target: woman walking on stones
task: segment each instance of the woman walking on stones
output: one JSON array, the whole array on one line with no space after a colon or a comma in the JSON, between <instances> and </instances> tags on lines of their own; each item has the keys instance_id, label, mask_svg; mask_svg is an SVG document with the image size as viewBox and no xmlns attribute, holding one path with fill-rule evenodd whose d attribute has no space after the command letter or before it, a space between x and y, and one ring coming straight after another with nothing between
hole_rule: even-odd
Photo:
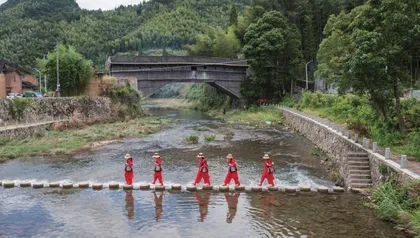
<instances>
[{"instance_id":1,"label":"woman walking on stones","mask_svg":"<svg viewBox=\"0 0 420 238\"><path fill-rule=\"evenodd\" d=\"M132 185L133 175L134 174L133 169L133 165L132 158L130 154L126 154L125 156L126 162L124 172L125 170L124 177L125 175L126 184L131 185Z\"/></svg>"},{"instance_id":2,"label":"woman walking on stones","mask_svg":"<svg viewBox=\"0 0 420 238\"><path fill-rule=\"evenodd\" d=\"M164 186L163 185L162 170L162 163L160 155L158 153L154 153L153 158L157 159L156 160L155 162L154 175L154 179L152 183L153 184L155 184L157 180L159 181L160 185Z\"/></svg>"},{"instance_id":3,"label":"woman walking on stones","mask_svg":"<svg viewBox=\"0 0 420 238\"><path fill-rule=\"evenodd\" d=\"M197 157L200 159L198 172L197 173L195 182L192 184L195 186L200 183L203 178L204 180L204 184L207 185L211 185L210 180L210 174L209 176L207 161L203 155L203 153L199 153L199 154Z\"/></svg>"},{"instance_id":4,"label":"woman walking on stones","mask_svg":"<svg viewBox=\"0 0 420 238\"><path fill-rule=\"evenodd\" d=\"M232 179L234 180L236 186L239 186L240 184L237 169L237 165L232 155L233 154L228 154L227 159L228 166L228 170L223 186L228 186Z\"/></svg>"},{"instance_id":5,"label":"woman walking on stones","mask_svg":"<svg viewBox=\"0 0 420 238\"><path fill-rule=\"evenodd\" d=\"M263 158L264 160L264 170L262 175L261 178L259 186L261 186L266 178L269 184L269 185L274 187L274 174L275 170L274 167L274 163L271 161L269 156L267 155L269 154L265 154Z\"/></svg>"}]
</instances>

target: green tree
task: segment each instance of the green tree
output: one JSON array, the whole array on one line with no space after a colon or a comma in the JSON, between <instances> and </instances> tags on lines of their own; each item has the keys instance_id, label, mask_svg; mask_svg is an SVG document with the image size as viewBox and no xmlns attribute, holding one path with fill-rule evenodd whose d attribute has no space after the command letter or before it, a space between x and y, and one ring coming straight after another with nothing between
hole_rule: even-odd
<instances>
[{"instance_id":1,"label":"green tree","mask_svg":"<svg viewBox=\"0 0 420 238\"><path fill-rule=\"evenodd\" d=\"M254 73L249 82L245 82L242 92L247 98L250 103L259 97L276 98L282 97L285 93L285 91L289 84L285 84L299 76L299 73L302 66L302 58L300 50L300 36L297 28L294 24L289 24L285 16L280 11L268 11L255 24L251 24L247 30L245 36L245 44L243 48L243 52ZM254 88L254 92L248 92L249 88Z\"/></svg>"},{"instance_id":2,"label":"green tree","mask_svg":"<svg viewBox=\"0 0 420 238\"><path fill-rule=\"evenodd\" d=\"M59 73L61 96L74 96L79 95L83 93L86 86L87 86L93 75L92 62L88 60L84 59L84 57L75 51L74 47L61 45L59 47ZM40 71L48 76L48 82L47 86L49 90L55 90L56 88L57 77L56 64L56 52L49 52L47 59L38 59L38 64Z\"/></svg>"},{"instance_id":3,"label":"green tree","mask_svg":"<svg viewBox=\"0 0 420 238\"><path fill-rule=\"evenodd\" d=\"M237 26L238 24L238 16L236 7L233 3L230 10L229 21L229 26Z\"/></svg>"},{"instance_id":4,"label":"green tree","mask_svg":"<svg viewBox=\"0 0 420 238\"><path fill-rule=\"evenodd\" d=\"M339 85L342 91L350 88L360 94L368 94L371 102L386 121L391 114L390 106L394 106L398 121L399 130L403 132L405 128L400 103L400 87L410 80L410 72L407 66L415 55L419 53L420 25L420 17L415 9L420 9L420 2L413 0L387 0L377 1L371 0L366 4L356 8L347 14L343 12L337 17L332 16L325 28L325 32L328 37L322 43L318 55L320 64L317 74Z\"/></svg>"}]
</instances>

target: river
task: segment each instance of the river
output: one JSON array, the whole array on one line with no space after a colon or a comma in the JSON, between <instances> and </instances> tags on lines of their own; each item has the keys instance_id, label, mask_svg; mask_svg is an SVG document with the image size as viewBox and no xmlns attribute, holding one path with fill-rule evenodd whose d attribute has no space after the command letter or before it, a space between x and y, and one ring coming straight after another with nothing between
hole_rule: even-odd
<instances>
[{"instance_id":1,"label":"river","mask_svg":"<svg viewBox=\"0 0 420 238\"><path fill-rule=\"evenodd\" d=\"M287 194L279 192L250 193L188 192L118 191L104 190L98 191L74 189L64 190L51 188L39 189L23 188L5 189L0 186L0 237L160 237L164 236L177 237L405 237L404 233L394 230L393 225L377 218L372 210L364 206L365 199L360 195L351 193L322 195L317 193ZM153 115L173 118L175 123L162 131L143 138L127 139L120 143L107 145L71 156L40 158L19 158L0 165L0 180L51 182L118 182L123 183L124 154L129 153L134 157L134 186L151 181L154 163L153 152L159 152L163 158L164 180L166 186L175 183L186 185L194 180L198 162L196 155L201 151L207 157L212 184L222 184L227 171L226 155L231 152L237 161L241 183L249 187L258 183L263 166L263 154L269 152L276 166L276 183L279 187L290 185L333 186L332 182L328 181L326 169L320 162L318 157L311 155L312 143L305 138L280 127L273 127L262 129L237 125L229 125L196 111L177 109L166 109L148 106ZM184 138L195 133L201 138L199 144L189 145L183 142ZM217 134L215 141L208 143L204 141L204 135ZM232 140L226 140L223 135L234 132ZM196 127L207 127L209 131L197 131Z\"/></svg>"}]
</instances>

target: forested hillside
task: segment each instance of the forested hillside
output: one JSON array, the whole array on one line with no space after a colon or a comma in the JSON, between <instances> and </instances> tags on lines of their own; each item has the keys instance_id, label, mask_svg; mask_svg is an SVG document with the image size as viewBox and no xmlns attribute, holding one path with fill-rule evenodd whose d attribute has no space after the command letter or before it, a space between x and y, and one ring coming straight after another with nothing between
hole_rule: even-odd
<instances>
[{"instance_id":1,"label":"forested hillside","mask_svg":"<svg viewBox=\"0 0 420 238\"><path fill-rule=\"evenodd\" d=\"M0 58L19 64L28 69L34 66L36 58L41 58L48 52L54 49L57 41L62 44L71 45L88 59L92 60L97 67L103 67L106 56L119 53L140 54L148 49L165 47L179 49L184 45L193 43L197 35L204 32L208 27L224 28L228 25L230 7L232 3L236 4L239 10L243 9L245 4L249 4L249 0L151 0L143 4L118 8L110 11L93 11L81 10L74 0L40 0L36 1L28 0L9 0L0 7L0 20L2 24L0 30Z\"/></svg>"}]
</instances>

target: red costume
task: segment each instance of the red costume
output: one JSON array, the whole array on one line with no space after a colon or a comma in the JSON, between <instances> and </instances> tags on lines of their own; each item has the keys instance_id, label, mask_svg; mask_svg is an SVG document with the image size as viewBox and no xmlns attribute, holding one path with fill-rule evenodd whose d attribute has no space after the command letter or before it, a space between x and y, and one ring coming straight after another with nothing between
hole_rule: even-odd
<instances>
[{"instance_id":1,"label":"red costume","mask_svg":"<svg viewBox=\"0 0 420 238\"><path fill-rule=\"evenodd\" d=\"M261 187L263 183L266 178L271 186L274 186L274 169L273 164L270 159L265 159L264 164L264 169L263 173L261 177L260 184Z\"/></svg>"},{"instance_id":2,"label":"red costume","mask_svg":"<svg viewBox=\"0 0 420 238\"><path fill-rule=\"evenodd\" d=\"M127 161L126 166L125 164L125 168L124 171L125 169L124 177L125 175L126 184L131 185L132 185L133 175L134 174L133 169L133 165L132 158L128 158Z\"/></svg>"},{"instance_id":3,"label":"red costume","mask_svg":"<svg viewBox=\"0 0 420 238\"><path fill-rule=\"evenodd\" d=\"M234 180L235 184L235 185L239 186L240 184L237 169L237 165L233 157L229 158L228 159L228 163L229 167L228 170L224 183L226 185L228 185L232 179Z\"/></svg>"},{"instance_id":4,"label":"red costume","mask_svg":"<svg viewBox=\"0 0 420 238\"><path fill-rule=\"evenodd\" d=\"M155 184L158 179L161 185L163 185L162 170L162 166L161 168L162 162L160 156L158 157L156 157L155 170L154 168L155 173L154 171L154 177L153 184Z\"/></svg>"},{"instance_id":5,"label":"red costume","mask_svg":"<svg viewBox=\"0 0 420 238\"><path fill-rule=\"evenodd\" d=\"M211 185L210 180L210 176L208 171L208 167L206 159L204 157L200 157L199 168L198 172L197 173L195 183L194 181L194 186L199 183L200 183L202 179L204 179L204 183L210 185Z\"/></svg>"}]
</instances>

